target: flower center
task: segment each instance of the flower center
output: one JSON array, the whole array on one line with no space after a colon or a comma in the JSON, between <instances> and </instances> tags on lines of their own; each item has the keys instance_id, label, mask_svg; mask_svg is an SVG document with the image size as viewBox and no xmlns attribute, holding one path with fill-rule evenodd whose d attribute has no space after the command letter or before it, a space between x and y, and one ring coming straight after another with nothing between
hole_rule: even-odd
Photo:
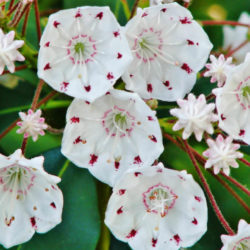
<instances>
[{"instance_id":1,"label":"flower center","mask_svg":"<svg viewBox=\"0 0 250 250\"><path fill-rule=\"evenodd\" d=\"M74 46L75 51L78 55L81 54L83 55L84 54L85 46L82 42L77 42Z\"/></svg>"},{"instance_id":2,"label":"flower center","mask_svg":"<svg viewBox=\"0 0 250 250\"><path fill-rule=\"evenodd\" d=\"M159 214L162 216L160 217L165 217L170 209L173 208L176 199L178 198L168 186L162 185L161 183L151 187L145 192L143 194L143 201L146 208L147 212Z\"/></svg>"},{"instance_id":3,"label":"flower center","mask_svg":"<svg viewBox=\"0 0 250 250\"><path fill-rule=\"evenodd\" d=\"M250 95L250 86L246 86L242 88L242 93L243 97L248 98Z\"/></svg>"},{"instance_id":4,"label":"flower center","mask_svg":"<svg viewBox=\"0 0 250 250\"><path fill-rule=\"evenodd\" d=\"M247 238L244 238L237 242L234 246L233 250L246 250L250 249L250 237L245 237Z\"/></svg>"},{"instance_id":5,"label":"flower center","mask_svg":"<svg viewBox=\"0 0 250 250\"><path fill-rule=\"evenodd\" d=\"M119 113L115 115L115 119L114 119L117 126L121 129L127 124L127 122L126 115L121 114L123 113Z\"/></svg>"}]
</instances>

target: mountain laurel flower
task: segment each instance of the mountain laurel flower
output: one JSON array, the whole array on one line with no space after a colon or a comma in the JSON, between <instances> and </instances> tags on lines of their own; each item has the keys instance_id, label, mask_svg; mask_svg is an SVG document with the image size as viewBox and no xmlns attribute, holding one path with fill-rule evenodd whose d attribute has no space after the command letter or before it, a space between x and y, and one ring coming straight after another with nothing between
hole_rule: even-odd
<instances>
[{"instance_id":1,"label":"mountain laurel flower","mask_svg":"<svg viewBox=\"0 0 250 250\"><path fill-rule=\"evenodd\" d=\"M223 29L224 40L223 45L223 49L226 50L233 50L243 43L248 39L249 42L241 48L234 52L232 56L235 59L237 63L238 64L243 62L246 54L250 51L250 42L248 38L249 30L247 27L237 26L238 27L224 26ZM248 24L250 25L250 16L247 12L243 12L240 16L238 22Z\"/></svg>"},{"instance_id":2,"label":"mountain laurel flower","mask_svg":"<svg viewBox=\"0 0 250 250\"><path fill-rule=\"evenodd\" d=\"M210 55L210 61L212 62L205 65L208 70L204 73L204 76L207 77L211 77L211 83L218 82L218 87L222 87L224 84L226 80L226 75L228 71L232 69L233 65L231 64L232 62L232 57L230 57L226 59L225 58L223 54L221 54L218 58L218 60L214 55Z\"/></svg>"},{"instance_id":3,"label":"mountain laurel flower","mask_svg":"<svg viewBox=\"0 0 250 250\"><path fill-rule=\"evenodd\" d=\"M250 85L250 53L248 53L246 57L245 62L233 68L227 78L225 85L221 88L214 89L213 92L216 96L216 105L217 111L219 115L219 127L226 132L235 139L242 140L248 144L250 144Z\"/></svg>"},{"instance_id":4,"label":"mountain laurel flower","mask_svg":"<svg viewBox=\"0 0 250 250\"><path fill-rule=\"evenodd\" d=\"M209 168L213 166L214 174L218 174L220 172L221 168L225 174L229 176L230 170L230 166L234 168L238 168L239 166L237 162L236 161L237 158L242 158L243 154L239 152L235 151L241 147L239 146L241 145L232 143L233 139L232 137L227 137L225 140L222 135L218 135L215 141L211 139L207 139L207 143L209 147L210 148L203 152L204 157L205 156L209 158L208 159L205 164L205 168Z\"/></svg>"},{"instance_id":5,"label":"mountain laurel flower","mask_svg":"<svg viewBox=\"0 0 250 250\"><path fill-rule=\"evenodd\" d=\"M48 125L46 124L45 123L45 119L41 117L41 110L36 110L38 111L34 112L30 109L29 109L27 114L23 112L19 112L19 117L20 115L21 121L16 123L18 124L17 125L21 127L17 130L18 135L19 134L24 133L24 138L26 138L30 136L32 136L33 141L35 141L38 139L38 135L42 135L42 137L45 133L43 130L47 129Z\"/></svg>"},{"instance_id":6,"label":"mountain laurel flower","mask_svg":"<svg viewBox=\"0 0 250 250\"><path fill-rule=\"evenodd\" d=\"M194 85L196 80L196 73L205 65L212 46L207 35L198 23L194 21L190 11L176 3L167 4L154 6L142 9L138 9L137 14L127 24L125 28L126 35L133 55L133 61L129 66L122 78L126 84L126 89L136 92L143 98L148 99L153 98L165 101L175 101L179 98L183 98L186 94L190 92Z\"/></svg>"},{"instance_id":7,"label":"mountain laurel flower","mask_svg":"<svg viewBox=\"0 0 250 250\"><path fill-rule=\"evenodd\" d=\"M105 222L116 238L129 244L132 249L137 250L156 250L169 249L174 250L183 247L189 247L196 243L207 230L207 205L205 196L200 186L194 180L192 176L185 171L179 171L168 169L163 167L162 162L156 166L148 167L140 167L128 170L115 185L106 210Z\"/></svg>"},{"instance_id":8,"label":"mountain laurel flower","mask_svg":"<svg viewBox=\"0 0 250 250\"><path fill-rule=\"evenodd\" d=\"M114 89L109 92L92 103L89 103L79 99L75 99L70 106L66 116L67 124L65 128L62 143L62 153L79 167L88 168L93 175L101 181L113 186L117 179L129 168L146 164L152 164L160 155L163 151L162 135L157 117L155 116L156 112L151 110L145 102L136 94Z\"/></svg>"},{"instance_id":9,"label":"mountain laurel flower","mask_svg":"<svg viewBox=\"0 0 250 250\"><path fill-rule=\"evenodd\" d=\"M103 95L113 86L116 81L125 71L132 58L128 43L122 29L114 16L108 7L83 7L79 8L62 10L50 16L48 22L41 39L38 60L38 76L46 81L52 87L56 90L77 98L83 99L91 102Z\"/></svg>"},{"instance_id":10,"label":"mountain laurel flower","mask_svg":"<svg viewBox=\"0 0 250 250\"><path fill-rule=\"evenodd\" d=\"M163 4L170 3L174 2L174 0L150 0L150 6Z\"/></svg>"},{"instance_id":11,"label":"mountain laurel flower","mask_svg":"<svg viewBox=\"0 0 250 250\"><path fill-rule=\"evenodd\" d=\"M43 156L27 159L22 155L21 149L17 149L13 154L8 157L0 154L0 237L0 244L7 248L23 243L31 239L35 232L42 233L46 233L61 222L61 218L63 203L63 198L61 190L56 185L60 180L60 178L46 173L43 168L44 157Z\"/></svg>"},{"instance_id":12,"label":"mountain laurel flower","mask_svg":"<svg viewBox=\"0 0 250 250\"><path fill-rule=\"evenodd\" d=\"M17 49L23 46L24 42L25 41L19 40L14 40L15 34L14 30L9 32L10 33L4 34L2 29L0 27L0 76L3 72L5 67L5 65L12 74L15 70L15 66L14 61L24 61L25 59L24 57Z\"/></svg>"},{"instance_id":13,"label":"mountain laurel flower","mask_svg":"<svg viewBox=\"0 0 250 250\"><path fill-rule=\"evenodd\" d=\"M202 93L197 99L191 92L188 96L187 100L180 99L176 101L180 108L175 108L170 110L170 113L175 116L179 119L173 127L173 130L176 131L184 128L182 135L182 139L186 139L190 137L192 133L194 133L197 141L201 141L204 131L210 134L214 131L211 123L218 120L217 115L213 113L214 107L215 109L215 104L211 103L207 104L205 96Z\"/></svg>"},{"instance_id":14,"label":"mountain laurel flower","mask_svg":"<svg viewBox=\"0 0 250 250\"><path fill-rule=\"evenodd\" d=\"M223 248L222 246L221 250L246 250L250 249L250 225L244 220L242 219L239 221L237 234L233 235L221 235L221 239L223 243Z\"/></svg>"}]
</instances>

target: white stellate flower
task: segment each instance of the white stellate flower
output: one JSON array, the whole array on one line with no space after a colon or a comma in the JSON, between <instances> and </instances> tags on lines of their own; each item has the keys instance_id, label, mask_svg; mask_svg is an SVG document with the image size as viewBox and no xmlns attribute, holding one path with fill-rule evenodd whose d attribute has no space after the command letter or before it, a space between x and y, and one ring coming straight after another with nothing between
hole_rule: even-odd
<instances>
[{"instance_id":1,"label":"white stellate flower","mask_svg":"<svg viewBox=\"0 0 250 250\"><path fill-rule=\"evenodd\" d=\"M163 4L170 3L174 2L174 0L150 0L150 6Z\"/></svg>"},{"instance_id":2,"label":"white stellate flower","mask_svg":"<svg viewBox=\"0 0 250 250\"><path fill-rule=\"evenodd\" d=\"M250 85L250 53L248 53L246 57L245 62L235 67L231 70L229 75L227 75L227 79L225 85L221 88L214 89L213 92L216 96L216 106L219 117L219 127L226 132L235 139L238 139L242 140L248 144L250 144Z\"/></svg>"},{"instance_id":3,"label":"white stellate flower","mask_svg":"<svg viewBox=\"0 0 250 250\"><path fill-rule=\"evenodd\" d=\"M79 99L74 100L68 109L66 118L67 122L62 141L62 153L79 167L88 168L91 173L97 178L106 183L113 186L116 181L127 169L144 164L152 164L159 156L163 152L162 136L157 117L155 116L156 112L151 110L145 102L135 93L117 90L112 90L92 103L88 103Z\"/></svg>"},{"instance_id":4,"label":"white stellate flower","mask_svg":"<svg viewBox=\"0 0 250 250\"><path fill-rule=\"evenodd\" d=\"M238 168L239 166L237 162L236 161L237 158L242 158L243 154L236 151L241 147L239 146L241 145L232 143L233 142L233 138L229 136L225 140L222 135L218 135L215 141L211 139L207 139L207 143L209 147L210 148L203 152L204 157L205 156L209 158L208 159L205 165L205 168L209 168L213 166L214 174L218 174L220 172L221 168L225 174L229 176L230 170L230 166L234 168Z\"/></svg>"},{"instance_id":5,"label":"white stellate flower","mask_svg":"<svg viewBox=\"0 0 250 250\"><path fill-rule=\"evenodd\" d=\"M116 184L108 204L105 218L105 222L116 238L129 244L132 249L137 250L158 250L169 249L174 250L183 247L189 247L196 243L207 230L207 208L206 199L202 190L199 185L195 182L192 176L184 171L178 171L165 168L161 163L156 166L148 167L140 167L128 170Z\"/></svg>"},{"instance_id":6,"label":"white stellate flower","mask_svg":"<svg viewBox=\"0 0 250 250\"><path fill-rule=\"evenodd\" d=\"M132 56L125 36L115 17L108 7L81 7L81 8L62 10L50 16L48 22L41 39L38 60L38 75L56 90L77 98L81 98L90 102L103 95L113 86L116 81L125 71L128 65L132 61Z\"/></svg>"},{"instance_id":7,"label":"white stellate flower","mask_svg":"<svg viewBox=\"0 0 250 250\"><path fill-rule=\"evenodd\" d=\"M32 136L33 141L35 141L38 139L38 135L44 135L45 133L43 130L47 129L48 125L46 124L45 123L45 119L41 117L41 110L36 110L38 111L34 112L30 109L29 109L27 114L23 112L19 112L19 115L22 121L18 122L17 123L18 127L19 125L20 127L17 131L18 134L24 133L24 138L26 138L30 136Z\"/></svg>"},{"instance_id":8,"label":"white stellate flower","mask_svg":"<svg viewBox=\"0 0 250 250\"><path fill-rule=\"evenodd\" d=\"M228 50L232 50L236 48L248 39L249 33L249 29L246 27L239 26L235 27L228 26L224 26L223 29L224 38L223 49ZM250 53L250 42L248 42L248 43L234 53L232 56L236 61L238 64L244 61L245 56L249 51ZM243 12L240 16L238 22L245 23L250 25L250 16L247 12Z\"/></svg>"},{"instance_id":9,"label":"white stellate flower","mask_svg":"<svg viewBox=\"0 0 250 250\"><path fill-rule=\"evenodd\" d=\"M230 57L226 59L225 58L223 54L221 54L218 58L218 60L214 55L210 55L210 61L212 62L205 65L208 70L205 72L204 76L207 77L211 77L211 83L217 82L218 83L218 87L222 87L224 84L226 80L226 75L228 71L232 69L233 65L232 64L232 57Z\"/></svg>"},{"instance_id":10,"label":"white stellate flower","mask_svg":"<svg viewBox=\"0 0 250 250\"><path fill-rule=\"evenodd\" d=\"M250 248L250 225L244 220L242 219L239 221L237 234L233 235L221 235L221 239L223 243L223 248L222 246L221 250L249 250Z\"/></svg>"},{"instance_id":11,"label":"white stellate flower","mask_svg":"<svg viewBox=\"0 0 250 250\"><path fill-rule=\"evenodd\" d=\"M184 140L190 137L193 132L197 140L200 141L202 140L203 132L205 131L211 135L214 131L211 123L218 120L217 115L214 114L213 111L216 105L212 103L207 104L205 96L202 93L197 99L191 92L188 96L187 100L180 99L176 101L180 108L170 109L170 113L175 116L179 119L173 127L173 130L176 131L184 128L182 136Z\"/></svg>"},{"instance_id":12,"label":"white stellate flower","mask_svg":"<svg viewBox=\"0 0 250 250\"><path fill-rule=\"evenodd\" d=\"M143 9L138 9L137 14L127 24L125 28L126 35L133 55L133 61L129 66L122 78L126 84L126 88L137 93L142 97L146 99L154 98L166 101L175 101L179 98L183 98L186 94L190 92L194 85L196 80L196 73L205 65L212 46L207 35L198 23L194 21L190 11L176 3L158 5Z\"/></svg>"},{"instance_id":13,"label":"white stellate flower","mask_svg":"<svg viewBox=\"0 0 250 250\"><path fill-rule=\"evenodd\" d=\"M0 27L0 76L3 72L5 67L5 65L12 74L15 70L15 66L14 61L24 61L25 59L23 56L17 49L23 46L24 42L25 41L19 40L14 40L15 35L15 31L11 31L5 35Z\"/></svg>"},{"instance_id":14,"label":"white stellate flower","mask_svg":"<svg viewBox=\"0 0 250 250\"><path fill-rule=\"evenodd\" d=\"M46 173L43 168L44 157L41 156L30 159L26 159L22 154L21 150L17 149L13 154L8 157L0 154L0 237L0 244L7 248L23 243L30 240L35 232L44 233L49 231L61 222L61 217L63 205L63 198L61 190L56 185L60 180L60 178Z\"/></svg>"}]
</instances>

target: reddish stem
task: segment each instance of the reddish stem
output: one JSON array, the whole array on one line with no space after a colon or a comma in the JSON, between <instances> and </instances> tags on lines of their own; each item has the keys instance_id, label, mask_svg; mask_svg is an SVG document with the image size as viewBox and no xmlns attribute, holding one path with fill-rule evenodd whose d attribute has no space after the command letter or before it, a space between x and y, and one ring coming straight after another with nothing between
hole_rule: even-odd
<instances>
[{"instance_id":1,"label":"reddish stem","mask_svg":"<svg viewBox=\"0 0 250 250\"><path fill-rule=\"evenodd\" d=\"M9 127L5 129L0 135L0 139L1 139L6 135L15 127L17 122L21 120L19 119L16 120L8 126Z\"/></svg>"},{"instance_id":2,"label":"reddish stem","mask_svg":"<svg viewBox=\"0 0 250 250\"><path fill-rule=\"evenodd\" d=\"M42 90L43 84L44 86L44 81L42 80L40 80L38 84L37 88L35 92L31 106L31 108L34 112L36 108L37 107L37 103Z\"/></svg>"},{"instance_id":3,"label":"reddish stem","mask_svg":"<svg viewBox=\"0 0 250 250\"><path fill-rule=\"evenodd\" d=\"M135 2L133 6L129 20L134 16L139 3L139 0L135 0Z\"/></svg>"},{"instance_id":4,"label":"reddish stem","mask_svg":"<svg viewBox=\"0 0 250 250\"><path fill-rule=\"evenodd\" d=\"M55 91L53 91L45 97L37 104L37 108L38 108L48 101L58 93Z\"/></svg>"},{"instance_id":5,"label":"reddish stem","mask_svg":"<svg viewBox=\"0 0 250 250\"><path fill-rule=\"evenodd\" d=\"M208 196L215 213L216 213L217 216L223 227L224 227L228 234L233 235L235 234L233 230L228 223L221 212L219 206L218 206L214 197L206 180L202 172L199 167L197 162L194 156L192 151L191 151L189 146L186 140L183 141L187 152L198 174L206 192Z\"/></svg>"},{"instance_id":6,"label":"reddish stem","mask_svg":"<svg viewBox=\"0 0 250 250\"><path fill-rule=\"evenodd\" d=\"M18 2L13 6L15 7L9 8L9 10L7 14L7 16L9 16L16 10L19 5L19 2Z\"/></svg>"},{"instance_id":7,"label":"reddish stem","mask_svg":"<svg viewBox=\"0 0 250 250\"><path fill-rule=\"evenodd\" d=\"M17 66L15 69L15 72L18 71L22 70L27 68L27 65L19 65L21 66ZM2 75L6 74L10 74L12 73L8 70L4 70L2 74Z\"/></svg>"},{"instance_id":8,"label":"reddish stem","mask_svg":"<svg viewBox=\"0 0 250 250\"><path fill-rule=\"evenodd\" d=\"M250 28L250 25L248 24L235 21L223 20L224 21L212 20L201 20L200 23L202 23L204 25L225 25L238 26L242 26Z\"/></svg>"},{"instance_id":9,"label":"reddish stem","mask_svg":"<svg viewBox=\"0 0 250 250\"><path fill-rule=\"evenodd\" d=\"M9 26L15 26L15 25L18 21L19 19L19 22L22 16L21 13L23 13L23 5L22 1L19 1L17 7L16 6L16 11L14 16L12 20L9 24Z\"/></svg>"},{"instance_id":10,"label":"reddish stem","mask_svg":"<svg viewBox=\"0 0 250 250\"><path fill-rule=\"evenodd\" d=\"M28 140L28 138L24 138L22 142L21 149L23 155L24 155L26 147Z\"/></svg>"},{"instance_id":11,"label":"reddish stem","mask_svg":"<svg viewBox=\"0 0 250 250\"><path fill-rule=\"evenodd\" d=\"M41 29L40 20L40 16L38 4L38 0L35 0L34 3L35 11L36 25L38 40L38 42L40 42L41 36Z\"/></svg>"},{"instance_id":12,"label":"reddish stem","mask_svg":"<svg viewBox=\"0 0 250 250\"><path fill-rule=\"evenodd\" d=\"M25 34L27 26L29 16L31 8L31 4L29 4L26 12L23 24L22 31L22 36L25 36Z\"/></svg>"},{"instance_id":13,"label":"reddish stem","mask_svg":"<svg viewBox=\"0 0 250 250\"><path fill-rule=\"evenodd\" d=\"M10 10L12 7L15 1L16 0L11 0L8 8Z\"/></svg>"},{"instance_id":14,"label":"reddish stem","mask_svg":"<svg viewBox=\"0 0 250 250\"><path fill-rule=\"evenodd\" d=\"M224 56L227 58L231 56L236 52L246 45L247 45L249 41L247 40L245 40L245 41L240 44L240 45L235 48L231 50L229 50L229 52Z\"/></svg>"},{"instance_id":15,"label":"reddish stem","mask_svg":"<svg viewBox=\"0 0 250 250\"><path fill-rule=\"evenodd\" d=\"M250 167L250 162L243 158L238 159L246 165L246 166Z\"/></svg>"}]
</instances>

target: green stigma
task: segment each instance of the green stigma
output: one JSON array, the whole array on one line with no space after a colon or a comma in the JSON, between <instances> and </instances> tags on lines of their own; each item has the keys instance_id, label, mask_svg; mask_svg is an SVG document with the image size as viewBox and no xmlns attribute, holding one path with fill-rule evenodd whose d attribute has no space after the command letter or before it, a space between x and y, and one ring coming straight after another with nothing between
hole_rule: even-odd
<instances>
[{"instance_id":1,"label":"green stigma","mask_svg":"<svg viewBox=\"0 0 250 250\"><path fill-rule=\"evenodd\" d=\"M244 93L242 93L244 97L248 97L248 94L250 97L250 86L246 86L242 88L242 92Z\"/></svg>"},{"instance_id":2,"label":"green stigma","mask_svg":"<svg viewBox=\"0 0 250 250\"><path fill-rule=\"evenodd\" d=\"M140 41L139 44L142 49L148 48L147 47L145 39L142 39L141 43Z\"/></svg>"},{"instance_id":3,"label":"green stigma","mask_svg":"<svg viewBox=\"0 0 250 250\"><path fill-rule=\"evenodd\" d=\"M123 125L127 123L126 119L126 115L121 115L123 114L119 113L115 115L115 122L116 124Z\"/></svg>"},{"instance_id":4,"label":"green stigma","mask_svg":"<svg viewBox=\"0 0 250 250\"><path fill-rule=\"evenodd\" d=\"M85 49L85 47L83 43L79 42L77 43L76 43L74 48L76 53L79 54L83 54Z\"/></svg>"}]
</instances>

